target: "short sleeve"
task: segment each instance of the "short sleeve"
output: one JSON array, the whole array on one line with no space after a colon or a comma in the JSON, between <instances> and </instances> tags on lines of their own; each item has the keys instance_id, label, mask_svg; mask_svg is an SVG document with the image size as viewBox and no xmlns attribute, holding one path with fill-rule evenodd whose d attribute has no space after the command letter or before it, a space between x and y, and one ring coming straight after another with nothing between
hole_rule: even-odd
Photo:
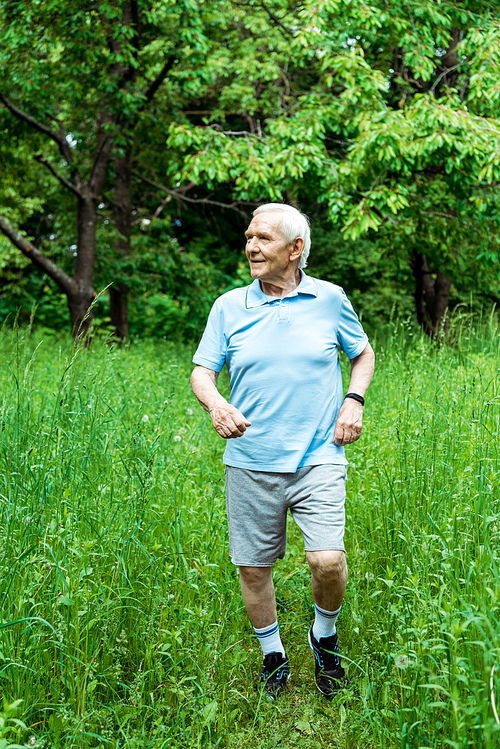
<instances>
[{"instance_id":1,"label":"short sleeve","mask_svg":"<svg viewBox=\"0 0 500 749\"><path fill-rule=\"evenodd\" d=\"M222 306L219 300L216 300L209 315L206 327L199 345L193 359L194 363L202 366L217 372L221 370L225 363L227 347L227 340L224 331L224 316Z\"/></svg>"},{"instance_id":2,"label":"short sleeve","mask_svg":"<svg viewBox=\"0 0 500 749\"><path fill-rule=\"evenodd\" d=\"M368 338L362 327L358 317L353 308L344 291L341 289L342 298L337 335L338 346L345 352L349 359L353 359L363 352L368 342Z\"/></svg>"}]
</instances>

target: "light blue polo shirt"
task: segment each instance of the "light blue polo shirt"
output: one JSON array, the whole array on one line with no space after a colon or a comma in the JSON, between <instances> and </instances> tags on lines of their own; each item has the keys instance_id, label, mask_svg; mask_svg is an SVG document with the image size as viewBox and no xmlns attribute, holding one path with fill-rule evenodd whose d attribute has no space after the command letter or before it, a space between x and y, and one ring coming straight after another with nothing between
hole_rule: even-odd
<instances>
[{"instance_id":1,"label":"light blue polo shirt","mask_svg":"<svg viewBox=\"0 0 500 749\"><path fill-rule=\"evenodd\" d=\"M343 400L342 384L338 350L343 350L351 360L364 351L368 341L357 316L343 290L339 286L307 276L302 270L300 285L282 299L264 295L258 280L246 287L232 290L218 298L212 308L203 337L193 359L195 363L217 372L226 364L229 372L231 389L230 401L251 423L242 437L228 440L224 456L224 464L258 471L281 472L295 472L298 467L331 463L346 464L344 449L333 443L335 422Z\"/></svg>"}]
</instances>

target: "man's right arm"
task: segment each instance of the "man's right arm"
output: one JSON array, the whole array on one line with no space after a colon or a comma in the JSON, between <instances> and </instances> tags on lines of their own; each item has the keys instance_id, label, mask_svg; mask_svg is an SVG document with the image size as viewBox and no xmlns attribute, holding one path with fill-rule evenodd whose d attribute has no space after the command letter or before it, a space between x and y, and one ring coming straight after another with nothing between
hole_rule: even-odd
<instances>
[{"instance_id":1,"label":"man's right arm","mask_svg":"<svg viewBox=\"0 0 500 749\"><path fill-rule=\"evenodd\" d=\"M211 416L213 425L220 436L226 439L241 437L251 424L238 409L227 402L217 389L217 379L219 373L197 364L191 375L191 386L194 393L201 405Z\"/></svg>"}]
</instances>

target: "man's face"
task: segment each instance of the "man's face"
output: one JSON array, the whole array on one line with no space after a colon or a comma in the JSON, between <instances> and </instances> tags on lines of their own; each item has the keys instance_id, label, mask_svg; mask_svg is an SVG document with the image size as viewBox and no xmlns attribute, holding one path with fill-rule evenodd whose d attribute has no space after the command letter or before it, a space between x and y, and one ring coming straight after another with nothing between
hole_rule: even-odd
<instances>
[{"instance_id":1,"label":"man's face","mask_svg":"<svg viewBox=\"0 0 500 749\"><path fill-rule=\"evenodd\" d=\"M253 218L245 234L247 241L245 251L250 267L250 273L253 279L257 279L271 284L286 280L295 273L297 255L294 249L294 243L287 244L280 227L280 215L276 212L262 212Z\"/></svg>"}]
</instances>

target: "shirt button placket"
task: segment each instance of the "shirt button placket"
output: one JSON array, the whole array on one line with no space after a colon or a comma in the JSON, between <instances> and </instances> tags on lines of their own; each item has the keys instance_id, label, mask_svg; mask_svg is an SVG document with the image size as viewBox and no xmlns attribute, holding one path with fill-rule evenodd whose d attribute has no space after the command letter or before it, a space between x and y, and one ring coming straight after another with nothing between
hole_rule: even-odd
<instances>
[{"instance_id":1,"label":"shirt button placket","mask_svg":"<svg viewBox=\"0 0 500 749\"><path fill-rule=\"evenodd\" d=\"M278 321L288 321L288 305L285 300L280 299L278 307Z\"/></svg>"}]
</instances>

